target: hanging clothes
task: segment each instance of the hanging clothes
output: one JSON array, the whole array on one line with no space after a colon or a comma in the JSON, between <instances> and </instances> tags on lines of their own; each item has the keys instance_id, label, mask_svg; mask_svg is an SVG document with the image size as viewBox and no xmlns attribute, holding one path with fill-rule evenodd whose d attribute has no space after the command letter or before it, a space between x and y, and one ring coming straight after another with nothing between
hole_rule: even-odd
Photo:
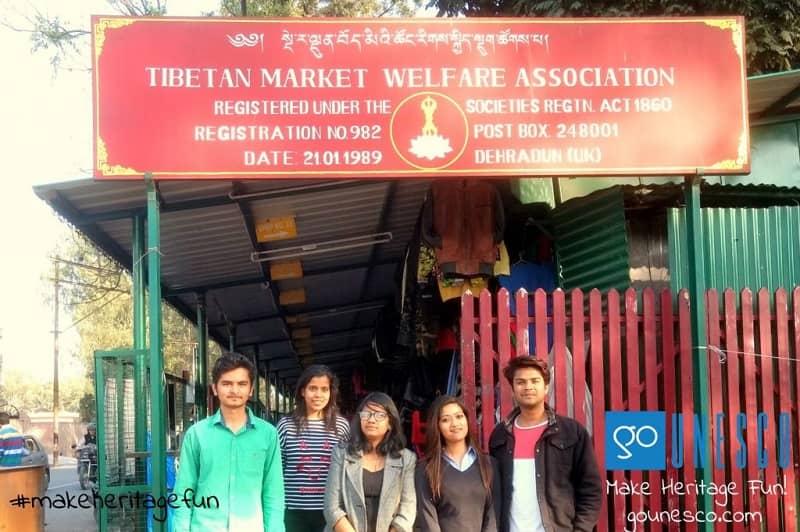
<instances>
[{"instance_id":1,"label":"hanging clothes","mask_svg":"<svg viewBox=\"0 0 800 532\"><path fill-rule=\"evenodd\" d=\"M497 248L497 252L496 261L494 265L493 274L496 277L502 275L511 275L510 268L510 259L505 242L501 242Z\"/></svg>"},{"instance_id":2,"label":"hanging clothes","mask_svg":"<svg viewBox=\"0 0 800 532\"><path fill-rule=\"evenodd\" d=\"M423 240L434 248L440 269L444 276L468 277L479 276L491 276L496 262L496 247L502 240L505 227L505 222L502 198L498 190L489 183L472 180L443 181L434 182L423 208L422 233Z\"/></svg>"},{"instance_id":3,"label":"hanging clothes","mask_svg":"<svg viewBox=\"0 0 800 532\"><path fill-rule=\"evenodd\" d=\"M478 296L482 290L488 288L488 282L486 278L475 277L470 279L450 278L442 278L438 280L439 293L442 301L447 301L461 297L469 289L474 295Z\"/></svg>"},{"instance_id":4,"label":"hanging clothes","mask_svg":"<svg viewBox=\"0 0 800 532\"><path fill-rule=\"evenodd\" d=\"M516 315L516 306L515 295L518 290L522 288L531 293L540 288L549 294L557 288L554 269L554 265L550 263L539 264L525 261L519 261L510 266L510 275L499 275L498 280L501 286L509 291L510 295L510 310L512 315Z\"/></svg>"},{"instance_id":5,"label":"hanging clothes","mask_svg":"<svg viewBox=\"0 0 800 532\"><path fill-rule=\"evenodd\" d=\"M509 291L509 303L510 314L515 317L517 312L515 295L518 290L523 288L530 294L541 288L548 294L547 303L547 312L550 313L552 306L552 298L551 294L557 287L554 267L552 263L537 264L521 260L511 265L509 276L503 275L498 276L498 280L501 286ZM532 353L536 344L536 337L533 323L529 327L529 351ZM548 350L552 348L553 336L553 327L551 322L547 324L547 339ZM529 298L528 316L534 317L533 299ZM516 323L512 322L512 332L517 333L514 329Z\"/></svg>"}]
</instances>

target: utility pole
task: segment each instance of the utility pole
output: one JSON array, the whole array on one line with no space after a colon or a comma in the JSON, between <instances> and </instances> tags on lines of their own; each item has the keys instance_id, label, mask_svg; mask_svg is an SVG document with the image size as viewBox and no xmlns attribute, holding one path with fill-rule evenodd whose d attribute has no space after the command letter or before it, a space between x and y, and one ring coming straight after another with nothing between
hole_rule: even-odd
<instances>
[{"instance_id":1,"label":"utility pole","mask_svg":"<svg viewBox=\"0 0 800 532\"><path fill-rule=\"evenodd\" d=\"M54 328L53 332L54 338L54 366L53 373L54 377L53 384L53 466L58 465L58 446L59 442L58 433L59 427L58 423L59 407L59 278L59 266L58 257L54 262Z\"/></svg>"},{"instance_id":2,"label":"utility pole","mask_svg":"<svg viewBox=\"0 0 800 532\"><path fill-rule=\"evenodd\" d=\"M54 266L54 275L53 279L54 285L54 351L53 386L53 465L58 465L58 454L59 438L58 434L59 426L60 401L59 392L59 317L60 303L59 298L60 284L71 284L110 291L126 293L125 291L68 280L60 280L60 268L62 264L72 267L83 268L103 274L107 273L114 274L115 270L72 261L56 256L52 258ZM77 320L67 327L67 330L98 311L95 310Z\"/></svg>"}]
</instances>

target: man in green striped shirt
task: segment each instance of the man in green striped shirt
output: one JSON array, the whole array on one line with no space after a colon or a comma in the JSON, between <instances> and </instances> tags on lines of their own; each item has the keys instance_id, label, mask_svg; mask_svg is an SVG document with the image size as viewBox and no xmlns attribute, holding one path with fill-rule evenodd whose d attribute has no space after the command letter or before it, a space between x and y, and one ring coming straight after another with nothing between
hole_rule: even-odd
<instances>
[{"instance_id":1,"label":"man in green striped shirt","mask_svg":"<svg viewBox=\"0 0 800 532\"><path fill-rule=\"evenodd\" d=\"M212 371L212 390L219 400L220 408L214 415L198 422L188 429L183 439L177 479L174 490L179 502L176 506L173 523L173 532L259 531L284 532L284 490L280 452L276 429L265 421L255 416L246 405L252 391L255 378L255 368L249 359L239 353L226 353L217 360Z\"/></svg>"}]
</instances>

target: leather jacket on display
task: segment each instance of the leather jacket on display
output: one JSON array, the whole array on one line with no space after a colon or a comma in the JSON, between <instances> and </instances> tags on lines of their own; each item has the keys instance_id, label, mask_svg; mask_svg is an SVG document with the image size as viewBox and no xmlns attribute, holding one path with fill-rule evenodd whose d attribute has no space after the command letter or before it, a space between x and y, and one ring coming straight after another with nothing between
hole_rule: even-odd
<instances>
[{"instance_id":1,"label":"leather jacket on display","mask_svg":"<svg viewBox=\"0 0 800 532\"><path fill-rule=\"evenodd\" d=\"M440 269L443 275L468 277L482 275L491 277L497 255L497 246L502 240L505 227L505 222L502 199L498 190L489 183L473 180L435 181L423 208L422 237L435 251Z\"/></svg>"}]
</instances>

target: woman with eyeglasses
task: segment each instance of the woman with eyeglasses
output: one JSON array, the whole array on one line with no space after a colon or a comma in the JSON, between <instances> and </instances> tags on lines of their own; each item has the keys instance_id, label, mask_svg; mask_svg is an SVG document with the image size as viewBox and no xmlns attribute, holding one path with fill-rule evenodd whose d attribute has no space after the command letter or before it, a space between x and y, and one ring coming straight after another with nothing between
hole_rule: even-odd
<instances>
[{"instance_id":1,"label":"woman with eyeglasses","mask_svg":"<svg viewBox=\"0 0 800 532\"><path fill-rule=\"evenodd\" d=\"M405 441L397 408L389 396L381 392L372 392L363 399L356 410L357 414L352 423L350 438L346 445L337 447L333 453L325 492L324 511L326 531L341 532L411 532L416 516L416 497L414 489L414 470L417 457L405 447Z\"/></svg>"},{"instance_id":2,"label":"woman with eyeglasses","mask_svg":"<svg viewBox=\"0 0 800 532\"><path fill-rule=\"evenodd\" d=\"M499 482L495 482L497 466L493 459L476 448L471 435L465 406L460 399L445 395L437 398L429 408L426 429L426 446L425 457L417 466L415 475L418 509L416 528L419 532L497 532L495 508L499 508Z\"/></svg>"},{"instance_id":3,"label":"woman with eyeglasses","mask_svg":"<svg viewBox=\"0 0 800 532\"><path fill-rule=\"evenodd\" d=\"M338 414L337 404L338 396L338 379L328 367L323 365L312 365L305 369L298 380L294 395L295 407L292 413L278 422L277 429L281 450L285 490L285 520L286 532L323 532L325 522L322 510L326 482L333 449L349 437L349 427L347 421Z\"/></svg>"}]
</instances>

